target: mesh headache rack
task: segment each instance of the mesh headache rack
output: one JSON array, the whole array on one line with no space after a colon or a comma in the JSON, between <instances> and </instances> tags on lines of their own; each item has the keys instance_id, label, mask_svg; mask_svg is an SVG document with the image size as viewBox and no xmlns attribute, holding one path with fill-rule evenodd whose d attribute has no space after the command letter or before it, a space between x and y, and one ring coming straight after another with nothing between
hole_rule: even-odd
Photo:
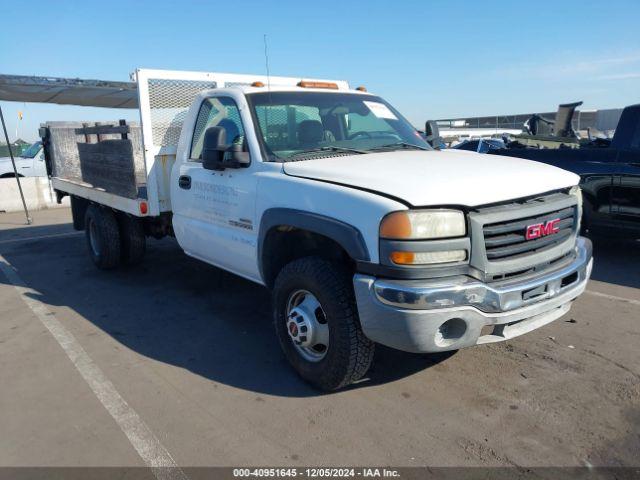
<instances>
[{"instance_id":1,"label":"mesh headache rack","mask_svg":"<svg viewBox=\"0 0 640 480\"><path fill-rule=\"evenodd\" d=\"M134 215L156 215L170 211L169 181L183 124L193 100L204 90L236 86L297 87L302 83L335 85L339 89L349 89L347 81L225 73L138 69L132 75L132 81L127 82L13 75L0 75L0 100L118 108L139 109L140 124L129 122L125 125L118 121L94 123L76 122L65 126L69 130L64 133L59 121L43 125L49 135L57 122L58 133L65 138L51 140L67 142L54 160L52 184L55 189L119 208ZM114 165L101 166L94 161L104 148L110 148L111 144L92 145L96 143L116 141L121 151ZM124 171L128 172L115 183L108 178L100 178L100 172ZM109 137L117 128L122 137ZM90 134L88 128L96 128L95 132ZM92 163L90 169L82 163ZM84 152L70 151L79 148Z\"/></svg>"}]
</instances>

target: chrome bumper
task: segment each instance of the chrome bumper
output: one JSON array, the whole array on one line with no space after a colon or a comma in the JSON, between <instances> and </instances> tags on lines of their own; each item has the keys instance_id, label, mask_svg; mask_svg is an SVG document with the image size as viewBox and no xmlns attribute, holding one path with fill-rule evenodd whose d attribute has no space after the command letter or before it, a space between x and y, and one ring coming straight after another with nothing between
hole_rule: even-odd
<instances>
[{"instance_id":1,"label":"chrome bumper","mask_svg":"<svg viewBox=\"0 0 640 480\"><path fill-rule=\"evenodd\" d=\"M421 352L452 350L481 343L493 342L515 337L539 327L556 319L568 311L572 300L582 293L591 274L592 262L591 242L587 239L578 237L575 257L569 264L549 273L524 280L516 280L487 284L466 276L449 277L431 280L407 281L386 280L358 274L353 277L361 324L365 334L374 341L403 350Z\"/></svg>"},{"instance_id":2,"label":"chrome bumper","mask_svg":"<svg viewBox=\"0 0 640 480\"><path fill-rule=\"evenodd\" d=\"M579 237L576 252L576 257L571 263L562 268L547 274L524 281L516 281L487 284L466 276L450 277L435 280L405 281L377 280L374 284L374 290L377 297L382 303L400 308L417 309L434 309L458 306L473 306L484 312L502 312L512 310L556 296L561 292L586 279L591 274L588 265L592 254L590 241Z\"/></svg>"}]
</instances>

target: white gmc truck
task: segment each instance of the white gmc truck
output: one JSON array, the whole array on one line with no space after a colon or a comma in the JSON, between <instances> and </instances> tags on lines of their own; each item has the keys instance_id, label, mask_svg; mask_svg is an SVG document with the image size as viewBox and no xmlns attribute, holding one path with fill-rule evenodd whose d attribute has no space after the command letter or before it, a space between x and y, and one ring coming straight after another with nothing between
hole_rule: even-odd
<instances>
[{"instance_id":1,"label":"white gmc truck","mask_svg":"<svg viewBox=\"0 0 640 480\"><path fill-rule=\"evenodd\" d=\"M567 313L573 300L583 292L592 268L591 242L580 236L581 198L577 175L541 163L461 151L432 149L401 114L382 98L340 81L212 73L137 70L135 75L141 123L113 122L94 125L59 122L44 123L41 131L53 184L59 198L70 195L75 228L85 230L89 254L99 268L108 269L142 259L146 236L173 236L186 254L268 287L272 292L275 330L287 360L303 378L322 390L335 390L364 377L371 364L376 343L411 352L439 352L509 339L541 327Z\"/></svg>"}]
</instances>

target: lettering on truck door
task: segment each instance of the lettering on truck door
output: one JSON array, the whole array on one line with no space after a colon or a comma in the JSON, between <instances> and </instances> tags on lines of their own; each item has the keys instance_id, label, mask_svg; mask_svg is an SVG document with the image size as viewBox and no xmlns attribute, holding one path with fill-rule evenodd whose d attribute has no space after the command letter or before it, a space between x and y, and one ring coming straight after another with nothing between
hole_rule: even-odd
<instances>
[{"instance_id":1,"label":"lettering on truck door","mask_svg":"<svg viewBox=\"0 0 640 480\"><path fill-rule=\"evenodd\" d=\"M227 143L244 142L245 132L238 107L232 97L209 97L202 103L196 121L190 148L189 159L180 166L179 188L173 190L176 195L172 200L174 204L174 225L179 242L186 252L201 259L247 277L260 279L256 267L256 251L258 228L255 221L255 193L257 181L252 173L252 167L217 171L204 169L202 163L202 145L206 129L215 126L225 128Z\"/></svg>"}]
</instances>

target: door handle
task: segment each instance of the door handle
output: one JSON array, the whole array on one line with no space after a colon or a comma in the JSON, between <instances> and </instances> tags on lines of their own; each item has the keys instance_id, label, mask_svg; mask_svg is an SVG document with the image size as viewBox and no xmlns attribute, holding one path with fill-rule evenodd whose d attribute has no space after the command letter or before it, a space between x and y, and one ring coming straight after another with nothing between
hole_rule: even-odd
<instances>
[{"instance_id":1,"label":"door handle","mask_svg":"<svg viewBox=\"0 0 640 480\"><path fill-rule=\"evenodd\" d=\"M191 177L186 175L183 175L179 177L179 179L178 183L180 188L187 190L191 188Z\"/></svg>"}]
</instances>

